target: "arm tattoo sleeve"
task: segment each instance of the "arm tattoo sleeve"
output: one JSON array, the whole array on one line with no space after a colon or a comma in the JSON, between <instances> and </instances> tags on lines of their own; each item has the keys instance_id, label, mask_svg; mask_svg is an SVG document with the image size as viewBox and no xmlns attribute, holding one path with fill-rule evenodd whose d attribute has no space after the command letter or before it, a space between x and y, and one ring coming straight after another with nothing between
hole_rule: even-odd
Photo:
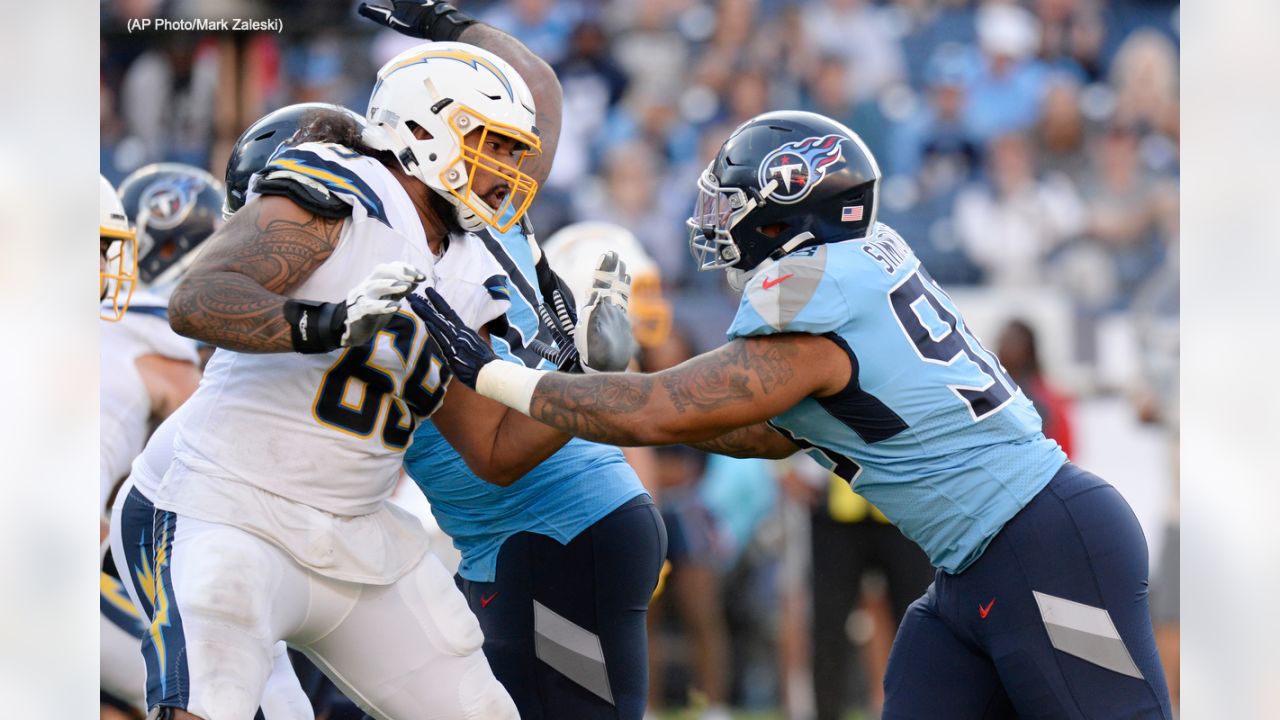
<instances>
[{"instance_id":1,"label":"arm tattoo sleeve","mask_svg":"<svg viewBox=\"0 0 1280 720\"><path fill-rule=\"evenodd\" d=\"M171 298L170 315L175 329L182 334L222 348L244 352L292 352L290 329L283 316L284 293L298 286L331 255L337 242L344 220L313 217L303 222L276 218L263 218L261 203L252 203L239 212L214 238Z\"/></svg>"},{"instance_id":2,"label":"arm tattoo sleeve","mask_svg":"<svg viewBox=\"0 0 1280 720\"><path fill-rule=\"evenodd\" d=\"M624 443L631 439L627 429L631 414L637 412L647 404L653 392L654 382L652 377L638 374L613 373L594 375L574 375L555 373L546 376L539 382L530 407L531 417L570 434L601 442Z\"/></svg>"},{"instance_id":3,"label":"arm tattoo sleeve","mask_svg":"<svg viewBox=\"0 0 1280 720\"><path fill-rule=\"evenodd\" d=\"M670 437L661 433L688 433L693 440L719 428L721 432L758 423L765 396L775 395L785 386L792 385L797 349L781 341L754 341L737 340L715 351L693 359L655 376L613 373L586 376L548 375L536 387L530 407L531 416L560 430L593 441L625 445L683 442L685 437ZM743 436L722 439L725 449L742 442ZM786 387L788 394L802 397L808 393L802 388Z\"/></svg>"}]
</instances>

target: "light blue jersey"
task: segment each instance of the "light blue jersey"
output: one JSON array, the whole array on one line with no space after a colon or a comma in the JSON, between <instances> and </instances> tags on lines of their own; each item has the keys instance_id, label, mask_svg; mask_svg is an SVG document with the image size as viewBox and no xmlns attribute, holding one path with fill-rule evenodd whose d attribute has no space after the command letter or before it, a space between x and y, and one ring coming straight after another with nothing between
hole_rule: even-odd
<instances>
[{"instance_id":1,"label":"light blue jersey","mask_svg":"<svg viewBox=\"0 0 1280 720\"><path fill-rule=\"evenodd\" d=\"M930 277L905 242L889 227L879 223L872 238L803 248L760 270L748 284L728 334L730 338L791 332L827 335L848 351L854 370L853 382L839 394L823 399L808 398L770 421L771 425L845 480L926 551L935 567L957 574L977 559L997 532L1044 487L1067 458L1058 445L1041 433L1041 418L996 359L967 328L953 302Z\"/></svg>"},{"instance_id":2,"label":"light blue jersey","mask_svg":"<svg viewBox=\"0 0 1280 720\"><path fill-rule=\"evenodd\" d=\"M646 492L618 448L575 439L512 485L503 488L478 478L430 422L422 422L405 457L405 468L429 500L434 517L463 556L458 573L469 581L493 582L499 549L508 536L524 531L542 534L565 543L630 499ZM493 335L491 344L500 357L542 369L556 369L526 346L535 337L552 346L554 342L535 311L541 300L531 246L518 225L505 234L478 233L505 271L511 304L507 316L509 328L503 336Z\"/></svg>"}]
</instances>

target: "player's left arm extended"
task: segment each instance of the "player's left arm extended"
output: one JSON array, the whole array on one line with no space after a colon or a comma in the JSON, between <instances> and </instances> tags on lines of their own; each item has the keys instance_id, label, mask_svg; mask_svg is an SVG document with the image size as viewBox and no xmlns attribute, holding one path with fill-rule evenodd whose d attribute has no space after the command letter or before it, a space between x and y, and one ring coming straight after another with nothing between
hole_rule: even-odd
<instances>
[{"instance_id":1,"label":"player's left arm extended","mask_svg":"<svg viewBox=\"0 0 1280 720\"><path fill-rule=\"evenodd\" d=\"M698 444L722 438L728 433L760 423L787 410L809 396L834 394L847 384L851 370L849 360L830 339L802 334L783 334L771 336L736 339L718 349L696 357L666 371L652 375L613 373L584 376L548 373L537 379L527 405L530 417L578 437L618 445ZM482 380L477 386L480 393L496 395L495 400L519 402L518 395L506 396L502 381L490 383ZM739 446L736 455L747 456L746 449Z\"/></svg>"}]
</instances>

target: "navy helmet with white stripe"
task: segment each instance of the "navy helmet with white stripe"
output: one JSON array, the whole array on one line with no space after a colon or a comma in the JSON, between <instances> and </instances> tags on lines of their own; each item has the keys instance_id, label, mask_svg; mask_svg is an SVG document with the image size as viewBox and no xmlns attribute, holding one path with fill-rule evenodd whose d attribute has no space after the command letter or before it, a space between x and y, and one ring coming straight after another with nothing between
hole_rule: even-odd
<instances>
[{"instance_id":1,"label":"navy helmet with white stripe","mask_svg":"<svg viewBox=\"0 0 1280 720\"><path fill-rule=\"evenodd\" d=\"M228 217L243 206L249 189L249 181L254 174L263 169L281 145L289 141L301 127L305 118L317 111L339 112L351 118L363 128L367 121L361 116L346 108L332 104L311 102L295 104L280 108L262 117L247 128L238 139L229 158L225 175L226 197L223 212L224 217Z\"/></svg>"}]
</instances>

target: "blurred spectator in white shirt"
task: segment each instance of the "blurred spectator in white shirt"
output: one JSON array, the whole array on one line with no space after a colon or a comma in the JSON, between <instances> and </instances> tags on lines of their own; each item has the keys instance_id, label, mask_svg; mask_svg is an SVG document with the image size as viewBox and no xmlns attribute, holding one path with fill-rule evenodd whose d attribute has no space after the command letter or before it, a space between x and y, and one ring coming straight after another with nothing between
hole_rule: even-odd
<instances>
[{"instance_id":1,"label":"blurred spectator in white shirt","mask_svg":"<svg viewBox=\"0 0 1280 720\"><path fill-rule=\"evenodd\" d=\"M1043 263L1049 254L1084 228L1084 208L1069 181L1060 175L1037 179L1031 142L1024 134L1009 134L990 142L987 154L987 181L962 191L955 203L955 227L968 254L984 271L987 283L994 286L1032 287L1043 280Z\"/></svg>"}]
</instances>

